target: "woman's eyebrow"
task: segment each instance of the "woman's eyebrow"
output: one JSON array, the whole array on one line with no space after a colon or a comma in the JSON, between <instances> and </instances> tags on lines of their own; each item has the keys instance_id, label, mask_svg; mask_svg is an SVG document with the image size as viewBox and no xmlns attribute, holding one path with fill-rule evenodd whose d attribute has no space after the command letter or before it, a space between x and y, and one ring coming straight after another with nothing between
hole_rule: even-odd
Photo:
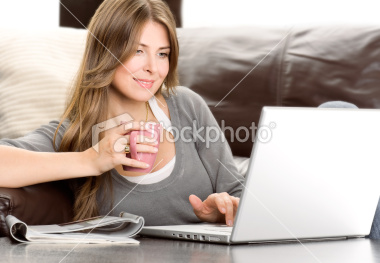
<instances>
[{"instance_id":1,"label":"woman's eyebrow","mask_svg":"<svg viewBox=\"0 0 380 263\"><path fill-rule=\"evenodd\" d=\"M170 46L163 46L165 47L161 47L157 48L160 50L165 49L170 49ZM139 43L139 45L145 47L149 48L149 46L145 44L141 43Z\"/></svg>"}]
</instances>

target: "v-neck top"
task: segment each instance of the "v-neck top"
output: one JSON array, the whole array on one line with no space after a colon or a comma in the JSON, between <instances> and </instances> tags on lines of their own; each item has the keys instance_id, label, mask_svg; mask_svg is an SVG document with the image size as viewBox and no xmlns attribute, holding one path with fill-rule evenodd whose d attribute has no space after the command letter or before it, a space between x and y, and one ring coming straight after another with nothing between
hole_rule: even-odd
<instances>
[{"instance_id":1,"label":"v-neck top","mask_svg":"<svg viewBox=\"0 0 380 263\"><path fill-rule=\"evenodd\" d=\"M232 152L220 128L205 101L196 93L185 87L177 87L174 95L164 95L171 117L171 127L175 138L176 160L173 170L168 177L156 183L148 184L136 184L124 179L114 168L111 172L113 181L113 206L109 203L104 203L99 207L101 214L107 214L110 210L112 215L117 215L123 211L143 216L147 225L165 225L188 224L200 222L194 213L188 197L193 193L203 201L212 193L226 192L233 196L240 197L244 180L243 176L239 174L233 160ZM99 192L99 201L101 196Z\"/></svg>"}]
</instances>

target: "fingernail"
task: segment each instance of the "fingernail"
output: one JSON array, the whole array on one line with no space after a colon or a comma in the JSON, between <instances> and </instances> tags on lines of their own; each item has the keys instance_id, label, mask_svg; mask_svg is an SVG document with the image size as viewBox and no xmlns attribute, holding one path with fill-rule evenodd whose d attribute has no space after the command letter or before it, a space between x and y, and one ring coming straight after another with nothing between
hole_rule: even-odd
<instances>
[{"instance_id":1,"label":"fingernail","mask_svg":"<svg viewBox=\"0 0 380 263\"><path fill-rule=\"evenodd\" d=\"M153 149L154 152L158 152L158 149L156 148Z\"/></svg>"},{"instance_id":2,"label":"fingernail","mask_svg":"<svg viewBox=\"0 0 380 263\"><path fill-rule=\"evenodd\" d=\"M224 208L220 209L222 210L222 213L226 213L226 209Z\"/></svg>"},{"instance_id":3,"label":"fingernail","mask_svg":"<svg viewBox=\"0 0 380 263\"><path fill-rule=\"evenodd\" d=\"M147 168L151 165L148 164L143 165Z\"/></svg>"},{"instance_id":4,"label":"fingernail","mask_svg":"<svg viewBox=\"0 0 380 263\"><path fill-rule=\"evenodd\" d=\"M227 223L228 226L232 226L232 220L228 220Z\"/></svg>"}]
</instances>

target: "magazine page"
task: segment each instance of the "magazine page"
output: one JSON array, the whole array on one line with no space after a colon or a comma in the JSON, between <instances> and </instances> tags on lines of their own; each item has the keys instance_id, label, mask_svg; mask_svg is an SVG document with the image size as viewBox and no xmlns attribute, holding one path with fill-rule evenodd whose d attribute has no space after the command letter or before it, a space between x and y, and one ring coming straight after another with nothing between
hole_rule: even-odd
<instances>
[{"instance_id":1,"label":"magazine page","mask_svg":"<svg viewBox=\"0 0 380 263\"><path fill-rule=\"evenodd\" d=\"M6 222L7 227L9 228L11 237L15 240L21 242L27 242L25 235L27 231L27 225L15 217L11 215L8 215L5 220Z\"/></svg>"},{"instance_id":2,"label":"magazine page","mask_svg":"<svg viewBox=\"0 0 380 263\"><path fill-rule=\"evenodd\" d=\"M82 243L112 243L135 244L139 244L139 241L129 237L125 233L125 229L118 232L108 232L105 234L100 234L91 232L87 233L80 233L76 232L72 233L50 234L46 234L30 231L26 234L26 238L28 242L43 243L77 243L75 244Z\"/></svg>"},{"instance_id":3,"label":"magazine page","mask_svg":"<svg viewBox=\"0 0 380 263\"><path fill-rule=\"evenodd\" d=\"M102 243L113 242L122 243L137 244L140 242L131 238L129 238L138 234L144 225L144 221L143 217L138 216L127 213L121 213L120 217L108 216L101 216L77 221L63 224L49 225L36 225L28 226L23 222L19 220L15 217L10 215L6 217L7 226L9 227L12 238L20 242L37 242L60 243Z\"/></svg>"}]
</instances>

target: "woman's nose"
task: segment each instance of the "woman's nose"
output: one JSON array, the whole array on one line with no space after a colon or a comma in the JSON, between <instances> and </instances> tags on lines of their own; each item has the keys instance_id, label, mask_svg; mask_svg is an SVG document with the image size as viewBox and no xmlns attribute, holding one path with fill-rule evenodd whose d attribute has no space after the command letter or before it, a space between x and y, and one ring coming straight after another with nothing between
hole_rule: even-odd
<instances>
[{"instance_id":1,"label":"woman's nose","mask_svg":"<svg viewBox=\"0 0 380 263\"><path fill-rule=\"evenodd\" d=\"M147 72L153 73L157 71L157 65L155 60L155 56L146 56L146 59L144 67L144 71L149 71Z\"/></svg>"}]
</instances>

